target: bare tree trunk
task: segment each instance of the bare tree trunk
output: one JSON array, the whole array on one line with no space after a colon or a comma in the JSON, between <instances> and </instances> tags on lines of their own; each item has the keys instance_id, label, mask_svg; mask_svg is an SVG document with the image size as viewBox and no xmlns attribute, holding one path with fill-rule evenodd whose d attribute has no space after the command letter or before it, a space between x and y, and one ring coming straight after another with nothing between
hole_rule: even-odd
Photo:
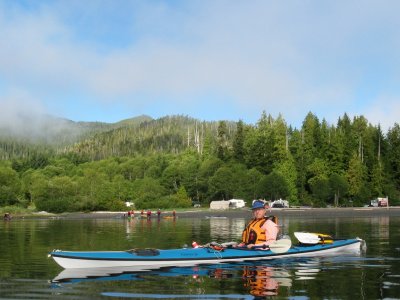
<instances>
[{"instance_id":1,"label":"bare tree trunk","mask_svg":"<svg viewBox=\"0 0 400 300\"><path fill-rule=\"evenodd\" d=\"M378 147L378 163L380 164L381 149L381 138L379 134Z\"/></svg>"},{"instance_id":2,"label":"bare tree trunk","mask_svg":"<svg viewBox=\"0 0 400 300\"><path fill-rule=\"evenodd\" d=\"M190 129L188 125L187 139L187 147L191 146L190 145Z\"/></svg>"},{"instance_id":3,"label":"bare tree trunk","mask_svg":"<svg viewBox=\"0 0 400 300\"><path fill-rule=\"evenodd\" d=\"M290 151L289 150L289 146L288 131L286 127L286 146L285 144L286 152Z\"/></svg>"}]
</instances>

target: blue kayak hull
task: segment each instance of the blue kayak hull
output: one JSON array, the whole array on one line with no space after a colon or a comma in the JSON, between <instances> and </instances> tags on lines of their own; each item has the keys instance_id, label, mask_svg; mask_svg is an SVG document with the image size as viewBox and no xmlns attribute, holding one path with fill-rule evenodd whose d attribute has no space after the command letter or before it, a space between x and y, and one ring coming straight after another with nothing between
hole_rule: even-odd
<instances>
[{"instance_id":1,"label":"blue kayak hull","mask_svg":"<svg viewBox=\"0 0 400 300\"><path fill-rule=\"evenodd\" d=\"M287 252L281 253L275 253L270 250L253 250L233 248L228 248L220 251L210 248L189 248L162 250L150 249L145 250L111 251L70 251L54 250L48 254L62 267L66 269L71 268L91 268L104 267L157 266L161 267L166 266L179 266L208 263L234 262L238 261L274 259L286 257L299 257L322 256L330 254L359 251L363 240L357 238L353 239L336 240L329 244L306 245L300 245L292 246Z\"/></svg>"}]
</instances>

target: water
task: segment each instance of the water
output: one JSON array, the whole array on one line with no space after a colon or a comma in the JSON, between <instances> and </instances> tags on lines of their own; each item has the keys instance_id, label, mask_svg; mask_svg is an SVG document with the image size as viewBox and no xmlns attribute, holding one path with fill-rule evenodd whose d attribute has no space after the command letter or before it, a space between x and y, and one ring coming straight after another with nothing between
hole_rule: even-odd
<instances>
[{"instance_id":1,"label":"water","mask_svg":"<svg viewBox=\"0 0 400 300\"><path fill-rule=\"evenodd\" d=\"M0 222L0 299L7 299L196 299L264 299L272 297L276 299L400 299L400 217L376 217L370 218L330 218L326 219L280 218L282 232L293 237L293 231L304 231L329 233L339 237L360 237L367 242L367 251L359 255L339 256L302 259L282 259L245 263L162 268L157 270L113 270L109 272L88 270L87 274L64 271L46 254L53 249L76 250L120 250L140 247L177 248L196 240L199 244L211 241L223 242L239 239L246 220L241 218L224 219L182 218L175 221L166 219L148 221L136 219L130 222L121 218L72 220L64 219L15 219L10 222Z\"/></svg>"}]
</instances>

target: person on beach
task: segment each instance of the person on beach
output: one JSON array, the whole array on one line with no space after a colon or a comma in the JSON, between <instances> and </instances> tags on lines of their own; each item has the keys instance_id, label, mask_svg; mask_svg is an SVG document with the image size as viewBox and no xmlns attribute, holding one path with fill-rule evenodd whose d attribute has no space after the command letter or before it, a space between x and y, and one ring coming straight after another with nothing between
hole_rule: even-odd
<instances>
[{"instance_id":1,"label":"person on beach","mask_svg":"<svg viewBox=\"0 0 400 300\"><path fill-rule=\"evenodd\" d=\"M278 233L278 226L276 221L276 217L272 216L268 217L265 216L266 210L264 202L260 200L255 200L252 205L253 218L247 225L242 234L242 242L237 247L245 247L249 248L267 246L271 243L276 241Z\"/></svg>"}]
</instances>

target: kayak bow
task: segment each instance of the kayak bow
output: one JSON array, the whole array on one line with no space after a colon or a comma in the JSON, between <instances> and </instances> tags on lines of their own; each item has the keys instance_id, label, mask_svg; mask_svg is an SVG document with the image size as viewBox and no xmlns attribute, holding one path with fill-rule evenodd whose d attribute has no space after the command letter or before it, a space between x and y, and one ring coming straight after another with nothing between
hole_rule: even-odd
<instances>
[{"instance_id":1,"label":"kayak bow","mask_svg":"<svg viewBox=\"0 0 400 300\"><path fill-rule=\"evenodd\" d=\"M258 260L273 259L291 257L301 257L320 256L352 252L360 252L361 245L364 240L357 238L353 239L336 240L329 244L303 245L301 244L290 247L286 252L282 253L275 252L270 249L265 250L259 249L227 248L220 251L210 248L189 248L162 250L156 249L135 249L124 251L71 251L53 250L49 254L60 266L66 269L73 268L123 267L142 266L181 266L197 264L220 263L253 260Z\"/></svg>"}]
</instances>

